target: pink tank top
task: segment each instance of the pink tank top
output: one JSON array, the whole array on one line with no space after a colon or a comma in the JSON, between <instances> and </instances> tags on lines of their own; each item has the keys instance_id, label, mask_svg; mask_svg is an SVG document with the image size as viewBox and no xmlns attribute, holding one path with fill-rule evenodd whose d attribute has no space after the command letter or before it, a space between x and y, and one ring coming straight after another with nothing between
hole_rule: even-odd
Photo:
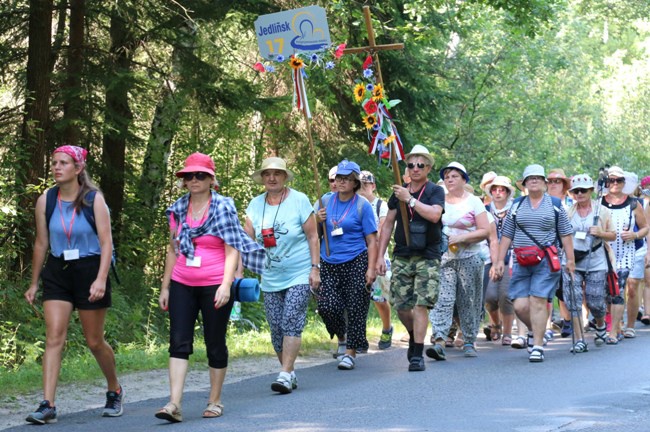
<instances>
[{"instance_id":1,"label":"pink tank top","mask_svg":"<svg viewBox=\"0 0 650 432\"><path fill-rule=\"evenodd\" d=\"M224 274L225 260L225 243L220 237L206 235L193 239L195 250L194 257L201 257L201 267L191 267L186 265L186 258L183 254L179 254L172 272L171 279L185 285L198 287L205 286L218 285L222 283ZM207 218L208 214L207 211L203 218L199 221L192 221L189 213L185 220L192 228L201 225ZM172 216L170 219L170 226L171 232L176 232L177 228L175 220Z\"/></svg>"}]
</instances>

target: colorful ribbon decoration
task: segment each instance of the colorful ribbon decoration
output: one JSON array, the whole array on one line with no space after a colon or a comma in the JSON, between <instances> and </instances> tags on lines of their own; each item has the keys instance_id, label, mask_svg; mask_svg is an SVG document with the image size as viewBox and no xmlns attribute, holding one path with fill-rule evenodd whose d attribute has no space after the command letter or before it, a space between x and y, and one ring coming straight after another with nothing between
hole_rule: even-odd
<instances>
[{"instance_id":1,"label":"colorful ribbon decoration","mask_svg":"<svg viewBox=\"0 0 650 432\"><path fill-rule=\"evenodd\" d=\"M379 146L379 141L383 141L393 135L397 149L397 153L396 154L397 160L403 160L405 157L402 141L400 136L389 112L381 102L375 114L377 117L377 131L371 136L368 153L373 154L376 152ZM384 127L384 122L388 122L387 126L392 135L387 135L381 131L386 129ZM392 144L387 146L392 155L393 148Z\"/></svg>"},{"instance_id":2,"label":"colorful ribbon decoration","mask_svg":"<svg viewBox=\"0 0 650 432\"><path fill-rule=\"evenodd\" d=\"M308 119L312 118L310 111L304 80L305 73L303 69L299 68L292 71L293 89L294 89L293 96L293 106L296 106L299 110L303 110Z\"/></svg>"}]
</instances>

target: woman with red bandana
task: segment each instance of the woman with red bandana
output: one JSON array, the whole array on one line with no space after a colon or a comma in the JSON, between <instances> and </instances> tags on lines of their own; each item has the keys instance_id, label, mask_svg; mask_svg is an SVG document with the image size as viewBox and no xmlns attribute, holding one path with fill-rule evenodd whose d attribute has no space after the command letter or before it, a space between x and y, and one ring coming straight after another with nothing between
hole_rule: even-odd
<instances>
[{"instance_id":1,"label":"woman with red bandana","mask_svg":"<svg viewBox=\"0 0 650 432\"><path fill-rule=\"evenodd\" d=\"M36 236L32 261L32 273L31 284L24 296L30 305L35 302L40 277L43 287L42 297L46 330L45 350L42 363L43 373L44 399L36 410L27 417L26 421L37 424L53 423L57 421L57 412L55 404L56 387L61 366L61 356L66 339L69 322L74 309L78 309L79 317L87 344L97 361L107 381L106 403L101 416L108 417L121 416L124 393L117 379L114 352L104 338L104 324L107 311L111 304L111 288L108 276L112 255L111 223L108 209L103 196L91 180L85 168L87 151L81 147L66 145L56 149L52 155L51 170L56 184L55 189L46 191L37 201L35 213L36 221ZM50 199L55 200L56 204L47 205Z\"/></svg>"}]
</instances>

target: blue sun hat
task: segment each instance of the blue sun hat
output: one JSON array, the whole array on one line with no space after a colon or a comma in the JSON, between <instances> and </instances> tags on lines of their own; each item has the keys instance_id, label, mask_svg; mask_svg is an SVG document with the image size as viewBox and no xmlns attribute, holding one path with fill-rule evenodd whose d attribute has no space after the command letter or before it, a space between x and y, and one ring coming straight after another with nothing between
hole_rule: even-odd
<instances>
[{"instance_id":1,"label":"blue sun hat","mask_svg":"<svg viewBox=\"0 0 650 432\"><path fill-rule=\"evenodd\" d=\"M355 173L360 176L361 171L360 166L356 163L352 161L347 161L349 160L345 159L339 163L337 167L336 175L348 175L354 172Z\"/></svg>"}]
</instances>

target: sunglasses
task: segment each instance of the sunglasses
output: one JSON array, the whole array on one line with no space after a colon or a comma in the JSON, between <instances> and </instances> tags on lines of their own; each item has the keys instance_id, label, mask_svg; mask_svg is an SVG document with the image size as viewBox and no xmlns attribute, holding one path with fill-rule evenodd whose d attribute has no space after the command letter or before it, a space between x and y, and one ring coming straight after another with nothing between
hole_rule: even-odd
<instances>
[{"instance_id":1,"label":"sunglasses","mask_svg":"<svg viewBox=\"0 0 650 432\"><path fill-rule=\"evenodd\" d=\"M328 179L329 183L335 183L336 179Z\"/></svg>"},{"instance_id":2,"label":"sunglasses","mask_svg":"<svg viewBox=\"0 0 650 432\"><path fill-rule=\"evenodd\" d=\"M563 180L561 179L548 179L548 183L553 184L562 184L563 182Z\"/></svg>"},{"instance_id":3,"label":"sunglasses","mask_svg":"<svg viewBox=\"0 0 650 432\"><path fill-rule=\"evenodd\" d=\"M579 188L577 188L572 190L572 192L576 194L586 194L591 192L591 189Z\"/></svg>"},{"instance_id":4,"label":"sunglasses","mask_svg":"<svg viewBox=\"0 0 650 432\"><path fill-rule=\"evenodd\" d=\"M408 163L407 166L410 169L412 169L416 167L419 169L424 169L427 165L423 163Z\"/></svg>"},{"instance_id":5,"label":"sunglasses","mask_svg":"<svg viewBox=\"0 0 650 432\"><path fill-rule=\"evenodd\" d=\"M185 181L192 181L195 177L198 181L202 181L206 179L206 178L210 175L204 172L193 172L191 173L185 173L183 177Z\"/></svg>"},{"instance_id":6,"label":"sunglasses","mask_svg":"<svg viewBox=\"0 0 650 432\"><path fill-rule=\"evenodd\" d=\"M608 180L610 184L625 184L626 181L624 177L620 178L609 178Z\"/></svg>"}]
</instances>

